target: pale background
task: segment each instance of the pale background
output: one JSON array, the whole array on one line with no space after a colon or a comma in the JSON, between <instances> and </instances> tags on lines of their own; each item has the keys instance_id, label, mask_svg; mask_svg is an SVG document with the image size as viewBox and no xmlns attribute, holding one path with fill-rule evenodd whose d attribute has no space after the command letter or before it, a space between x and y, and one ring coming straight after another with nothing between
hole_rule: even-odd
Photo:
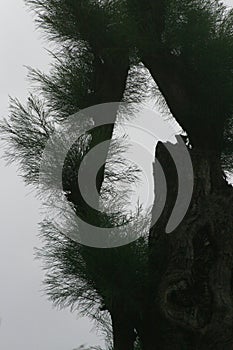
<instances>
[{"instance_id":1,"label":"pale background","mask_svg":"<svg viewBox=\"0 0 233 350\"><path fill-rule=\"evenodd\" d=\"M77 315L72 314L68 311L59 311L53 308L41 291L43 275L39 262L34 260L33 248L41 245L37 237L38 229L37 224L40 220L40 204L24 185L22 179L17 175L15 166L5 167L4 161L0 160L1 175L0 188L0 279L1 283L0 292L0 348L6 350L71 350L81 344L94 345L104 344L101 336L92 331L93 325L87 318L77 319ZM23 0L1 0L0 25L0 40L1 50L0 75L1 79L0 92L0 119L8 115L9 95L17 97L23 102L27 97L29 84L26 79L27 70L23 66L28 65L48 72L50 58L44 49L49 46L35 30L32 16L25 8ZM233 0L225 1L229 6L233 6Z\"/></svg>"}]
</instances>

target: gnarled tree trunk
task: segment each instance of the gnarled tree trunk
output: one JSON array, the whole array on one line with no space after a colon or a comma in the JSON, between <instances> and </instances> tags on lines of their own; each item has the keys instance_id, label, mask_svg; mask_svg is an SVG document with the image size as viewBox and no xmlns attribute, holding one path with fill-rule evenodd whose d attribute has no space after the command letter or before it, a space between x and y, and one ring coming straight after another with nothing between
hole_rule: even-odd
<instances>
[{"instance_id":1,"label":"gnarled tree trunk","mask_svg":"<svg viewBox=\"0 0 233 350\"><path fill-rule=\"evenodd\" d=\"M165 234L165 227L173 206L177 191L176 173L174 165L164 146L160 143L157 153L166 175L168 190L168 195L166 205L161 217L150 233L150 247L151 251L150 268L154 291L154 317L157 337L151 337L151 343L145 346L145 350L159 349L163 350L172 349L216 349L231 350L233 345L233 303L232 283L233 251L233 189L225 180L221 168L219 155L202 150L190 149L194 173L194 187L192 199L189 209L184 219L178 227L170 234Z\"/></svg>"}]
</instances>

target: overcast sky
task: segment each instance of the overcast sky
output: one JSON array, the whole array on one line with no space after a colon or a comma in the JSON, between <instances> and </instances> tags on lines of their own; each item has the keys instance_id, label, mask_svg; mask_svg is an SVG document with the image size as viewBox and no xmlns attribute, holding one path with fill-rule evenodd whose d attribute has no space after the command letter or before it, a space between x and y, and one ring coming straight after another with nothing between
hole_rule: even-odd
<instances>
[{"instance_id":1,"label":"overcast sky","mask_svg":"<svg viewBox=\"0 0 233 350\"><path fill-rule=\"evenodd\" d=\"M43 275L39 262L33 259L33 248L40 245L37 237L38 229L37 224L41 219L39 215L40 205L18 176L14 165L6 168L4 161L0 160L1 179L0 184L0 233L0 276L1 280L0 297L0 316L1 320L0 333L0 348L6 350L71 350L81 344L96 345L104 344L100 337L91 331L93 325L86 319L78 319L68 311L58 311L53 308L41 291ZM0 75L1 79L0 92L0 118L7 116L9 100L8 95L17 97L23 102L27 98L29 84L26 79L26 69L22 66L27 65L47 71L49 66L50 58L44 49L49 45L41 40L39 33L35 31L32 15L26 10L22 0L7 0L2 3L0 15L0 40L1 50ZM226 1L229 6L233 4L233 0Z\"/></svg>"}]
</instances>

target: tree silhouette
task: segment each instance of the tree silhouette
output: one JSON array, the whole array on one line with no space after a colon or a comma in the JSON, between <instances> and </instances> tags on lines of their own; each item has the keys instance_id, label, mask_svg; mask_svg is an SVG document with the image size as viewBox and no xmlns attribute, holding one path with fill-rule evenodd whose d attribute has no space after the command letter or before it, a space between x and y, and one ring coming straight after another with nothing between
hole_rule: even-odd
<instances>
[{"instance_id":1,"label":"tree silhouette","mask_svg":"<svg viewBox=\"0 0 233 350\"><path fill-rule=\"evenodd\" d=\"M30 95L26 108L16 100L11 101L10 119L2 124L2 133L9 145L7 153L8 159L19 162L21 171L27 183L36 185L38 181L41 157L45 145L56 126L78 110L98 103L122 101L138 102L152 95L158 99L162 107L173 116L186 134L184 138L192 161L194 173L194 188L191 203L184 219L171 235L167 235L165 229L175 202L179 186L175 164L162 142L156 147L155 158L159 160L165 172L168 190L165 208L156 225L149 229L148 235L126 246L107 250L85 247L71 240L65 235L66 225L61 231L50 222L45 222L41 225L45 248L37 254L44 259L48 271L46 283L47 291L53 302L61 306L80 307L85 314L91 315L104 326L108 334L112 327L114 350L135 350L137 345L144 350L161 349L216 349L227 350L232 348L233 340L232 269L233 265L232 204L232 188L226 181L226 171L232 171L233 47L233 11L227 9L219 0L168 0L164 1L118 0L107 1L87 0L26 0L32 9L36 10L38 26L44 29L50 40L55 41L59 47L54 54L54 63L49 76L30 68L30 78L38 83L43 97L41 101ZM94 213L81 198L79 187L75 181L76 169L86 154L96 145L113 137L115 120L103 128L95 127L95 119L91 131L77 141L68 154L63 169L63 189L76 214L96 219ZM96 181L97 191L110 194L104 184L111 168L106 150L105 158L106 162L99 172ZM122 214L117 219L132 222L131 230L146 232L149 224L140 213L131 221ZM135 179L137 171L129 167L125 180L129 182ZM102 216L97 221L103 225L109 224L110 217ZM118 143L116 147L123 164L124 160ZM122 172L115 176L121 181ZM156 184L156 169L154 165L154 178Z\"/></svg>"}]
</instances>

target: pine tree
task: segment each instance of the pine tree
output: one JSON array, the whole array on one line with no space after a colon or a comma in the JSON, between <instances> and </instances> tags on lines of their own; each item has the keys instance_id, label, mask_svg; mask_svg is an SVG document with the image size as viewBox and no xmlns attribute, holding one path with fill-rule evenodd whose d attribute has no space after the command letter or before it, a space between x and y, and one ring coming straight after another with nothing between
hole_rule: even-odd
<instances>
[{"instance_id":1,"label":"pine tree","mask_svg":"<svg viewBox=\"0 0 233 350\"><path fill-rule=\"evenodd\" d=\"M45 259L48 270L47 291L53 301L62 306L82 307L83 312L93 316L108 329L109 321L102 313L111 317L114 350L136 350L136 337L143 350L162 349L216 349L227 350L232 348L233 341L232 268L233 264L232 205L232 188L226 181L226 171L232 171L233 47L233 11L227 10L219 0L168 0L164 1L118 0L107 1L83 0L26 0L32 9L37 11L38 26L44 29L51 40L56 42L59 49L54 54L54 65L48 76L36 70L30 69L31 80L38 82L42 92L43 102L30 95L26 108L18 100L11 101L10 121L2 124L2 132L9 142L8 157L19 162L27 184L37 184L41 157L44 147L56 124L63 121L78 110L95 104L125 100L133 102L143 100L149 91L157 97L186 133L186 141L194 169L194 189L191 204L184 219L171 235L167 235L165 229L176 198L178 186L176 168L164 145L159 142L154 155L164 167L168 188L166 204L158 223L151 228L147 239L142 239L126 246L107 250L84 247L69 239L49 222L42 223L42 235L45 240L45 249L38 254ZM85 140L85 151L80 138L68 155L63 174L64 192L78 215L85 213L93 218L93 213L80 198L80 190L74 180L76 166L83 160L83 155L98 143L112 138L115 119L104 129L93 128ZM107 162L98 174L97 189L101 193L108 171ZM133 223L135 231L148 228L142 219ZM148 83L147 68L156 87ZM107 218L101 217L102 222Z\"/></svg>"}]
</instances>

